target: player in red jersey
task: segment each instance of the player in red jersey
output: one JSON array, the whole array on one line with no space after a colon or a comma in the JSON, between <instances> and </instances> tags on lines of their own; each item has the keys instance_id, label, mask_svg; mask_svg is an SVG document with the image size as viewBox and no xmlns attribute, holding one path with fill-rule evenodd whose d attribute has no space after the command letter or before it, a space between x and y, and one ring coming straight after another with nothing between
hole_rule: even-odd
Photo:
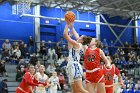
<instances>
[{"instance_id":1,"label":"player in red jersey","mask_svg":"<svg viewBox=\"0 0 140 93\"><path fill-rule=\"evenodd\" d=\"M124 86L123 81L119 70L113 63L110 68L106 68L106 67L104 64L102 67L105 78L105 83L106 93L114 93L114 87L113 82L115 73L117 75L120 83L118 83L122 85L122 88ZM110 57L111 56L107 56L107 58L112 64L112 61ZM100 91L99 93L101 93Z\"/></svg>"},{"instance_id":2,"label":"player in red jersey","mask_svg":"<svg viewBox=\"0 0 140 93\"><path fill-rule=\"evenodd\" d=\"M16 93L33 93L34 87L35 86L43 87L46 86L46 83L40 82L36 80L34 76L35 70L33 65L30 65L29 68L29 72L27 72L25 73L21 82L19 86L16 90Z\"/></svg>"},{"instance_id":3,"label":"player in red jersey","mask_svg":"<svg viewBox=\"0 0 140 93\"><path fill-rule=\"evenodd\" d=\"M98 45L99 41L96 39L94 37L86 50L84 56L84 64L86 71L86 89L87 89L89 93L91 93L95 92L95 88L97 87L97 90L101 93L106 93L105 88L105 83L103 71L100 65L100 60L103 59L103 60L107 66L108 67L110 67L110 63L108 59L106 57L104 53L101 49L96 47Z\"/></svg>"}]
</instances>

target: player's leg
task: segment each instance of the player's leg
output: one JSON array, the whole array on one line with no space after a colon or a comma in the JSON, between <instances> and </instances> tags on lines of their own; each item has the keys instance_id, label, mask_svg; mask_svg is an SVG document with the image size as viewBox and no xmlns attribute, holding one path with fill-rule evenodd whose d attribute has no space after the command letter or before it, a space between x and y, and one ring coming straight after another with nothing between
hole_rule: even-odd
<instances>
[{"instance_id":1,"label":"player's leg","mask_svg":"<svg viewBox=\"0 0 140 93\"><path fill-rule=\"evenodd\" d=\"M75 82L76 90L78 90L78 93L89 93L86 89L85 90L82 84L82 80L80 79L76 81Z\"/></svg>"},{"instance_id":2,"label":"player's leg","mask_svg":"<svg viewBox=\"0 0 140 93\"><path fill-rule=\"evenodd\" d=\"M105 87L105 83L98 83L96 84L97 86L97 91L100 93L106 93Z\"/></svg>"},{"instance_id":3,"label":"player's leg","mask_svg":"<svg viewBox=\"0 0 140 93\"><path fill-rule=\"evenodd\" d=\"M73 92L74 93L79 93L79 91L78 91L76 86L73 82L71 85Z\"/></svg>"},{"instance_id":4,"label":"player's leg","mask_svg":"<svg viewBox=\"0 0 140 93\"><path fill-rule=\"evenodd\" d=\"M73 76L74 74L73 78L75 87L76 85L75 90L79 92L76 93L88 93L88 91L84 89L82 81L83 70L81 65L76 63L74 64L73 65L73 73L74 71Z\"/></svg>"},{"instance_id":5,"label":"player's leg","mask_svg":"<svg viewBox=\"0 0 140 93\"><path fill-rule=\"evenodd\" d=\"M78 93L77 88L76 90L76 86L74 82L74 77L73 79L75 71L73 66L71 65L69 66L67 66L67 73L69 81L70 84L72 89L73 93Z\"/></svg>"},{"instance_id":6,"label":"player's leg","mask_svg":"<svg viewBox=\"0 0 140 93\"><path fill-rule=\"evenodd\" d=\"M16 89L16 93L21 93L23 92L18 89Z\"/></svg>"},{"instance_id":7,"label":"player's leg","mask_svg":"<svg viewBox=\"0 0 140 93\"><path fill-rule=\"evenodd\" d=\"M90 93L95 93L95 88L96 84L95 83L91 83L89 82L87 83L86 84L86 90Z\"/></svg>"}]
</instances>

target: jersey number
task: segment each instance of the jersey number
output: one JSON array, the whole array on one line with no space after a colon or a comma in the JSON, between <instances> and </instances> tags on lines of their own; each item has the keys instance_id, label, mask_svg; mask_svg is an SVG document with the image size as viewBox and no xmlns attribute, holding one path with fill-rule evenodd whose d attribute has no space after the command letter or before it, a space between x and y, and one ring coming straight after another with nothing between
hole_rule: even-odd
<instances>
[{"instance_id":1,"label":"jersey number","mask_svg":"<svg viewBox=\"0 0 140 93\"><path fill-rule=\"evenodd\" d=\"M72 56L74 61L78 61L77 57L75 53L76 52L73 48L72 50Z\"/></svg>"},{"instance_id":2,"label":"jersey number","mask_svg":"<svg viewBox=\"0 0 140 93\"><path fill-rule=\"evenodd\" d=\"M112 75L108 74L105 75L105 80L110 81L114 80L113 79Z\"/></svg>"},{"instance_id":3,"label":"jersey number","mask_svg":"<svg viewBox=\"0 0 140 93\"><path fill-rule=\"evenodd\" d=\"M88 55L88 61L90 62L94 62L95 56L96 55Z\"/></svg>"}]
</instances>

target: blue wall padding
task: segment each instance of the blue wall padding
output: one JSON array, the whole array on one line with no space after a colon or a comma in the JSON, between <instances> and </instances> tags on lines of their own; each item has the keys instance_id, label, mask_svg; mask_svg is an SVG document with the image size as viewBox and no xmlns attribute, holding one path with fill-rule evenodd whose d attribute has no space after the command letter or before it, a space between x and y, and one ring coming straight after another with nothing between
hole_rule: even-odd
<instances>
[{"instance_id":1,"label":"blue wall padding","mask_svg":"<svg viewBox=\"0 0 140 93\"><path fill-rule=\"evenodd\" d=\"M21 19L20 15L12 14L12 7L9 3L5 3L1 5L0 6L0 12L1 10L0 17L0 39L9 39L22 40L26 42L27 44L29 36L34 36L34 27L33 18L29 17L22 17ZM33 11L33 9L31 12L32 15Z\"/></svg>"},{"instance_id":2,"label":"blue wall padding","mask_svg":"<svg viewBox=\"0 0 140 93\"><path fill-rule=\"evenodd\" d=\"M116 39L116 38L111 31L108 26L105 26L101 25L101 40L103 41L104 38L106 38L108 43L112 40L115 41ZM126 41L129 42L131 44L135 43L134 42L134 29L132 28L127 28L121 37L120 39L124 44ZM110 18L109 16L105 15L104 14L105 19L109 22L107 23L118 24L123 25L127 25L131 19L123 19L120 17L119 16L113 17ZM118 37L124 29L123 27L115 27L117 26L111 28L115 31L115 32ZM133 22L131 22L129 26L133 26ZM102 22L106 22L101 18L100 22L101 21ZM116 45L120 45L120 42L117 42Z\"/></svg>"}]
</instances>

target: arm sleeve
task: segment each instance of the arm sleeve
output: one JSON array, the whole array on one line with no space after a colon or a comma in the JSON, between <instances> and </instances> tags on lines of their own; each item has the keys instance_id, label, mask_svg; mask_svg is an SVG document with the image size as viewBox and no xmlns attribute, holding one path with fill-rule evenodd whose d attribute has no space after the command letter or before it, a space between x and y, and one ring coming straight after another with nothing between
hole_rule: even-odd
<instances>
[{"instance_id":1,"label":"arm sleeve","mask_svg":"<svg viewBox=\"0 0 140 93\"><path fill-rule=\"evenodd\" d=\"M115 68L115 73L116 75L120 74L120 70L116 67Z\"/></svg>"},{"instance_id":2,"label":"arm sleeve","mask_svg":"<svg viewBox=\"0 0 140 93\"><path fill-rule=\"evenodd\" d=\"M25 73L25 77L24 75L25 79L25 80L29 85L34 86L38 86L38 84L33 82L33 80L30 74L29 73Z\"/></svg>"}]
</instances>

